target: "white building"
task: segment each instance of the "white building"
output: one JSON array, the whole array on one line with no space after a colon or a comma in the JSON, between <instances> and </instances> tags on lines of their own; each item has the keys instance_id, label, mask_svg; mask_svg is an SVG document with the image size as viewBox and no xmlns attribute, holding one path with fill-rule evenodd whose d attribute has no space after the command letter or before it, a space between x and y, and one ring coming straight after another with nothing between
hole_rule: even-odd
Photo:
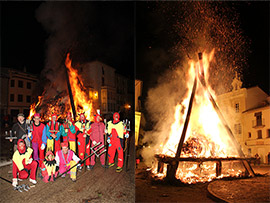
<instances>
[{"instance_id":1,"label":"white building","mask_svg":"<svg viewBox=\"0 0 270 203\"><path fill-rule=\"evenodd\" d=\"M101 109L101 114L110 114L116 111L123 110L128 104L131 108L133 101L132 97L134 90L131 93L129 90L129 83L130 83L128 78L120 74L116 73L115 69L99 61L95 61L80 65L78 68L78 72L82 77L84 86L88 88L89 94L91 99L92 98L94 102L93 103L95 109Z\"/></svg>"},{"instance_id":2,"label":"white building","mask_svg":"<svg viewBox=\"0 0 270 203\"><path fill-rule=\"evenodd\" d=\"M219 105L223 113L233 132L235 137L240 144L245 155L250 156L254 156L258 153L263 163L268 163L266 158L269 151L270 153L270 137L269 133L270 129L270 113L269 96L262 90L258 86L249 88L241 88L242 84L239 78L236 77L233 81L232 85L233 87L232 91L218 96L217 99Z\"/></svg>"}]
</instances>

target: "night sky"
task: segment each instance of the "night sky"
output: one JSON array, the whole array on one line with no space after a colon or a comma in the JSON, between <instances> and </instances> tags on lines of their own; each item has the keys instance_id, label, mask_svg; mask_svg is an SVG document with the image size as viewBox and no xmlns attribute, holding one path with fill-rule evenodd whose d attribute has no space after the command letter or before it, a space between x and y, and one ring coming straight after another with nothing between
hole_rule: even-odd
<instances>
[{"instance_id":1,"label":"night sky","mask_svg":"<svg viewBox=\"0 0 270 203\"><path fill-rule=\"evenodd\" d=\"M137 21L136 19L137 31L136 39L137 43L137 65L136 74L137 78L144 81L144 99L146 98L148 89L156 86L158 77L162 76L162 74L176 59L168 52L175 44L177 37L172 31L174 22L165 19L160 16L160 13L156 12L156 8L159 2L137 2ZM270 94L269 89L269 2L231 2L239 15L240 27L243 31L244 35L250 40L250 53L247 59L247 66L243 68L243 87L247 88L257 85L267 93ZM174 2L166 2L168 5Z\"/></svg>"},{"instance_id":2,"label":"night sky","mask_svg":"<svg viewBox=\"0 0 270 203\"><path fill-rule=\"evenodd\" d=\"M82 62L94 60L99 60L113 67L125 75L134 76L134 72L133 68L136 63L136 78L143 80L144 84L144 94L146 95L149 87L153 87L156 83L158 77L173 63L175 59L171 57L168 51L175 43L175 39L173 35L169 34L173 26L152 13L153 2L86 2L87 6L91 7L95 12L92 16L96 15L96 17L86 29L92 34L84 44L91 44L89 47L83 46L84 58L77 57L77 61ZM1 2L1 67L8 67L22 70L25 66L28 72L39 74L44 67L46 58L47 41L51 34L44 27L36 18L36 11L43 2ZM251 40L250 53L248 60L248 66L243 69L244 87L251 87L257 85L262 88L265 92L269 93L269 2L258 2L240 3L239 1L235 8L240 15L241 22L240 23L245 35ZM134 56L134 40L136 40L136 53ZM153 49L163 53L154 53ZM135 21L136 33L134 31L134 23ZM146 58L155 58L155 60L150 60ZM136 19L134 20L135 12L136 10ZM161 63L155 67L155 63ZM83 36L85 39L89 36Z\"/></svg>"},{"instance_id":3,"label":"night sky","mask_svg":"<svg viewBox=\"0 0 270 203\"><path fill-rule=\"evenodd\" d=\"M94 60L99 60L111 66L121 73L132 78L134 77L134 13L133 2L71 2L73 3L62 2L63 7L69 4L76 7L74 15L85 15L85 23L89 23L84 25L85 32L81 32L79 39L75 42L76 46L76 50L74 50L75 60L80 63L87 62ZM45 65L47 45L48 39L52 33L47 30L36 18L36 10L45 2L1 2L1 67L7 67L22 70L25 66L27 71L32 73L39 74ZM82 12L78 11L81 6ZM84 16L80 16L83 20Z\"/></svg>"}]
</instances>

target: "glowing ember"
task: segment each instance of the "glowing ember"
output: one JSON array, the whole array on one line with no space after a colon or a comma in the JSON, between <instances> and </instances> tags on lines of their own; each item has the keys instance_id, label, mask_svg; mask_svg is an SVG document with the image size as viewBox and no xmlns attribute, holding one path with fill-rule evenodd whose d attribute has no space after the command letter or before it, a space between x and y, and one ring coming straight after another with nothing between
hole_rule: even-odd
<instances>
[{"instance_id":1,"label":"glowing ember","mask_svg":"<svg viewBox=\"0 0 270 203\"><path fill-rule=\"evenodd\" d=\"M214 54L214 50L209 54L204 54L203 60L196 63L194 61L190 61L189 74L186 84L188 90L185 97L182 102L175 107L174 122L171 126L169 135L160 146L160 153L168 157L175 157L187 112L189 99L193 86L194 78L204 74L207 90L197 79L197 86L191 115L180 157L187 158L216 158L239 157L237 150L233 146L226 130L211 102L209 99L209 91L211 95L215 95L214 91L209 88L208 81L209 74L208 72L209 66ZM216 177L216 163L210 161L200 162L181 161L179 164L175 177L185 183L207 182ZM152 171L157 178L164 178L166 174L167 164L164 165L161 171L158 170L158 163L154 163ZM241 174L241 170L237 171L228 170L231 168L222 167L224 170L220 176L221 177L229 176L230 175L237 176ZM237 168L242 169L243 165Z\"/></svg>"}]
</instances>

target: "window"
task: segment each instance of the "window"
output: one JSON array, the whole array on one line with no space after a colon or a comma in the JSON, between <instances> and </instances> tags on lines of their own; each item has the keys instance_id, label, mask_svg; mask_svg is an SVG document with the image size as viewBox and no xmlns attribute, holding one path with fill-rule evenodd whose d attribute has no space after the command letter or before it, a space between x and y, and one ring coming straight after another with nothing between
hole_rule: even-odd
<instances>
[{"instance_id":1,"label":"window","mask_svg":"<svg viewBox=\"0 0 270 203\"><path fill-rule=\"evenodd\" d=\"M27 82L27 89L31 89L31 82Z\"/></svg>"},{"instance_id":2,"label":"window","mask_svg":"<svg viewBox=\"0 0 270 203\"><path fill-rule=\"evenodd\" d=\"M31 103L31 96L27 95L26 100L27 103Z\"/></svg>"},{"instance_id":3,"label":"window","mask_svg":"<svg viewBox=\"0 0 270 203\"><path fill-rule=\"evenodd\" d=\"M241 124L239 123L237 124L235 124L234 127L234 133L237 134L241 134L242 133Z\"/></svg>"},{"instance_id":4,"label":"window","mask_svg":"<svg viewBox=\"0 0 270 203\"><path fill-rule=\"evenodd\" d=\"M23 88L23 81L19 80L18 83L18 87Z\"/></svg>"},{"instance_id":5,"label":"window","mask_svg":"<svg viewBox=\"0 0 270 203\"><path fill-rule=\"evenodd\" d=\"M270 129L267 129L267 138L270 138Z\"/></svg>"},{"instance_id":6,"label":"window","mask_svg":"<svg viewBox=\"0 0 270 203\"><path fill-rule=\"evenodd\" d=\"M251 138L251 132L248 132L248 138Z\"/></svg>"},{"instance_id":7,"label":"window","mask_svg":"<svg viewBox=\"0 0 270 203\"><path fill-rule=\"evenodd\" d=\"M260 112L256 113L255 112L256 122L256 126L262 126L262 113Z\"/></svg>"},{"instance_id":8,"label":"window","mask_svg":"<svg viewBox=\"0 0 270 203\"><path fill-rule=\"evenodd\" d=\"M15 80L11 80L10 87L15 87Z\"/></svg>"},{"instance_id":9,"label":"window","mask_svg":"<svg viewBox=\"0 0 270 203\"><path fill-rule=\"evenodd\" d=\"M241 134L242 132L241 124L239 122L238 127L238 134Z\"/></svg>"},{"instance_id":10,"label":"window","mask_svg":"<svg viewBox=\"0 0 270 203\"><path fill-rule=\"evenodd\" d=\"M10 102L14 102L14 94L10 94Z\"/></svg>"},{"instance_id":11,"label":"window","mask_svg":"<svg viewBox=\"0 0 270 203\"><path fill-rule=\"evenodd\" d=\"M23 102L23 95L19 94L18 97L18 102Z\"/></svg>"},{"instance_id":12,"label":"window","mask_svg":"<svg viewBox=\"0 0 270 203\"><path fill-rule=\"evenodd\" d=\"M238 113L239 113L239 103L236 103L235 106L235 112Z\"/></svg>"},{"instance_id":13,"label":"window","mask_svg":"<svg viewBox=\"0 0 270 203\"><path fill-rule=\"evenodd\" d=\"M256 139L262 139L262 131L260 130L257 131L258 138Z\"/></svg>"}]
</instances>

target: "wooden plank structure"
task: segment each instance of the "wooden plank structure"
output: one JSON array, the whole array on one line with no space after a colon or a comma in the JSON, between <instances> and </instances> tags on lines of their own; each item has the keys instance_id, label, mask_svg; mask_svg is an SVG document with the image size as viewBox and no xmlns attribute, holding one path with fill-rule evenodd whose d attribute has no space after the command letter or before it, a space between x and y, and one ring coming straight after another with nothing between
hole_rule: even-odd
<instances>
[{"instance_id":1,"label":"wooden plank structure","mask_svg":"<svg viewBox=\"0 0 270 203\"><path fill-rule=\"evenodd\" d=\"M215 162L216 164L216 177L218 177L221 175L222 167L222 162L225 161L237 161L241 162L244 160L249 162L251 161L255 161L256 158L249 158L231 157L222 158L214 157L197 157L199 158L191 157L179 157L177 158L164 155L160 154L156 154L155 157L158 161L158 170L157 170L159 173L163 173L164 165L164 164L173 165L180 162L197 162L198 164L199 165L203 163L204 162ZM245 174L248 175L250 174Z\"/></svg>"},{"instance_id":2,"label":"wooden plank structure","mask_svg":"<svg viewBox=\"0 0 270 203\"><path fill-rule=\"evenodd\" d=\"M199 162L212 161L216 162L216 174L217 176L221 175L222 161L232 161L239 160L243 165L245 169L245 174L251 176L255 176L254 172L248 161L253 159L251 158L246 158L242 150L241 149L240 145L235 138L229 126L223 116L219 108L207 87L205 79L204 72L202 57L202 53L198 53L200 70L196 69L196 73L190 99L187 113L183 129L177 149L175 157L170 157L163 155L158 155L154 156L158 159L158 172L163 171L164 163L168 163L167 170L167 174L166 178L171 182L176 181L175 175L180 161L192 161ZM200 82L207 92L208 93L208 97L211 102L221 121L232 141L234 146L236 149L240 157L238 158L233 157L223 158L182 158L180 157L188 126L192 109L195 94L197 86L197 77Z\"/></svg>"}]
</instances>

